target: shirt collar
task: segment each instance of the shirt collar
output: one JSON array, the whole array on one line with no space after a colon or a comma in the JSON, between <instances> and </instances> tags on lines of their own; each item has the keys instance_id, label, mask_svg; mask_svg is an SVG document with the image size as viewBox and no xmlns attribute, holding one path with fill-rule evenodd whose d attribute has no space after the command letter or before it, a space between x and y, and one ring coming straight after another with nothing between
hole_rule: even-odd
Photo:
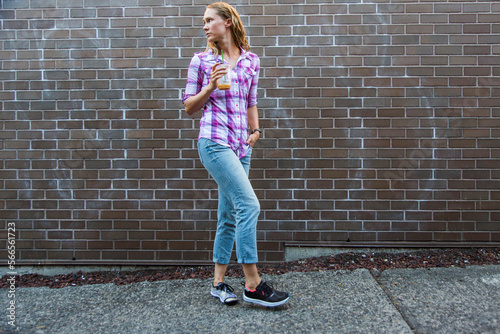
<instances>
[{"instance_id":1,"label":"shirt collar","mask_svg":"<svg viewBox=\"0 0 500 334\"><path fill-rule=\"evenodd\" d=\"M246 59L251 59L247 51L242 48L240 48L240 57L239 57L237 62L241 59L248 58ZM209 53L211 57L213 59L211 60L218 61L222 62L222 57L219 55L214 55L212 50L210 48Z\"/></svg>"}]
</instances>

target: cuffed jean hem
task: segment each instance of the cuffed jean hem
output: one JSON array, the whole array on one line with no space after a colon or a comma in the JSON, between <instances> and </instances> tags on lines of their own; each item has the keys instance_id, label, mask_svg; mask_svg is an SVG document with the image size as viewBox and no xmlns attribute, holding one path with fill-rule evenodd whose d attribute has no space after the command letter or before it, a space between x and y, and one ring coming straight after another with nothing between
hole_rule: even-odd
<instances>
[{"instance_id":1,"label":"cuffed jean hem","mask_svg":"<svg viewBox=\"0 0 500 334\"><path fill-rule=\"evenodd\" d=\"M254 259L237 259L237 263L240 264L256 264L259 262L257 257ZM221 259L213 258L213 262L219 264L224 265L228 265L230 261L229 261L226 259Z\"/></svg>"}]
</instances>

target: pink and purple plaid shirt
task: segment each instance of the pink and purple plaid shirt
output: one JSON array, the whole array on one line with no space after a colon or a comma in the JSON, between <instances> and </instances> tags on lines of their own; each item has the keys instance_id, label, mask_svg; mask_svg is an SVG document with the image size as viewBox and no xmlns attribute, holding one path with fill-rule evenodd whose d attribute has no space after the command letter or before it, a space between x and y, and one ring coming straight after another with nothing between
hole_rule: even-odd
<instances>
[{"instance_id":1,"label":"pink and purple plaid shirt","mask_svg":"<svg viewBox=\"0 0 500 334\"><path fill-rule=\"evenodd\" d=\"M219 144L230 147L240 159L248 153L250 147L246 142L248 138L248 128L247 109L257 104L257 89L260 66L260 60L256 54L241 49L241 54L237 62L236 68L232 69L233 73L230 90L224 91L217 89L213 92L204 107L203 115L200 121L200 129L199 138L209 139ZM199 93L204 87L208 85L211 71L214 64L222 62L222 58L213 54L211 51L196 53L191 60L188 71L186 88L182 100L183 104L190 97Z\"/></svg>"}]
</instances>

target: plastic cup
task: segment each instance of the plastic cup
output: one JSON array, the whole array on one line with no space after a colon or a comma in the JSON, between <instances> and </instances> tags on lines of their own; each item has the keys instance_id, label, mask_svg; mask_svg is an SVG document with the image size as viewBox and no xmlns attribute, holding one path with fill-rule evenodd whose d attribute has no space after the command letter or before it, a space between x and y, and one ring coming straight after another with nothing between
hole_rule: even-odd
<instances>
[{"instance_id":1,"label":"plastic cup","mask_svg":"<svg viewBox=\"0 0 500 334\"><path fill-rule=\"evenodd\" d=\"M231 66L227 64L221 64L217 66L226 68L227 72L223 77L218 80L218 89L221 90L229 90L231 86L231 77L232 75Z\"/></svg>"}]
</instances>

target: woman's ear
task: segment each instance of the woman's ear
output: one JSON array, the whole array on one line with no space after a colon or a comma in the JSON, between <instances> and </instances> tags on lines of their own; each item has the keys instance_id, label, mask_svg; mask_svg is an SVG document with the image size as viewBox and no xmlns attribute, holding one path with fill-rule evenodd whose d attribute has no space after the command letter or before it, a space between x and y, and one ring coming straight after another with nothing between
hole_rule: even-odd
<instances>
[{"instance_id":1,"label":"woman's ear","mask_svg":"<svg viewBox=\"0 0 500 334\"><path fill-rule=\"evenodd\" d=\"M229 18L227 19L226 20L225 27L227 27L227 28L231 26L232 24L232 20L233 19Z\"/></svg>"}]
</instances>

